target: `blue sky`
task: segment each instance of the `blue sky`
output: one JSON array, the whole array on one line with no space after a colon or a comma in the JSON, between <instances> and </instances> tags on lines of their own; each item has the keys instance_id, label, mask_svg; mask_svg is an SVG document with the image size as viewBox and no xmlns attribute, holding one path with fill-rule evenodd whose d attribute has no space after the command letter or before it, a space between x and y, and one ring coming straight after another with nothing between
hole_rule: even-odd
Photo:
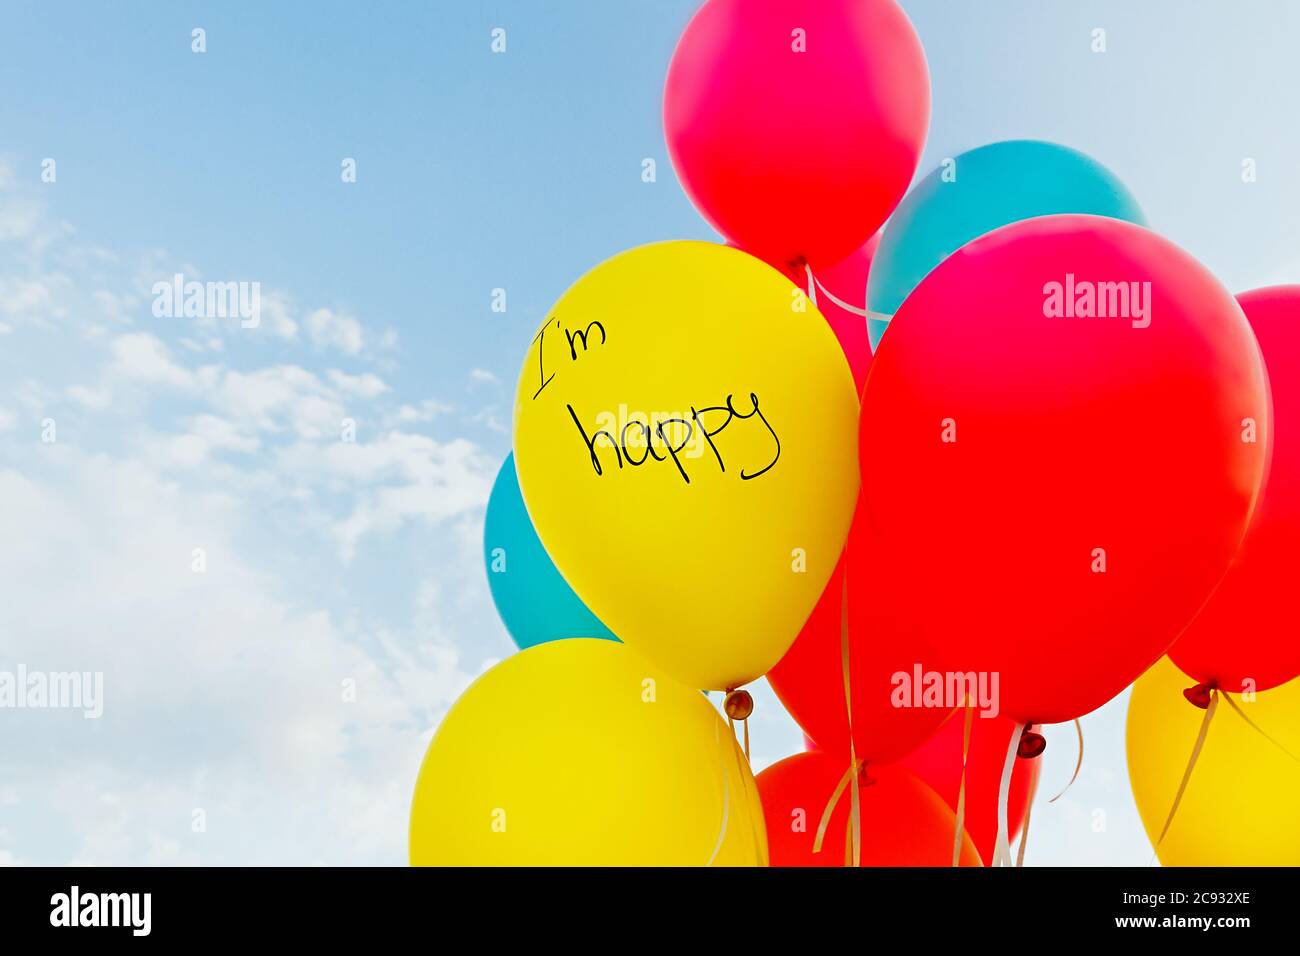
<instances>
[{"instance_id":1,"label":"blue sky","mask_svg":"<svg viewBox=\"0 0 1300 956\"><path fill-rule=\"evenodd\" d=\"M97 722L69 712L6 712L0 760L0 862L403 862L407 803L420 753L445 708L476 673L512 649L490 605L479 554L483 502L506 451L514 375L540 315L576 277L604 257L644 241L714 237L678 187L666 155L659 115L663 72L695 0L365 4L16 3L0 16L0 537L0 664L105 672L105 710ZM1129 183L1156 228L1197 255L1235 290L1300 276L1300 135L1294 122L1300 6L1277 2L908 1L933 71L934 119L921 173L961 150L1008 136L1051 138L1093 153ZM1029 863L1148 863L1124 774L1122 700L1088 718L1084 775L1064 800L1035 809ZM199 280L261 282L262 325L153 316L151 285L178 272ZM796 750L800 737L765 695L753 728L759 764ZM1071 730L1049 733L1043 800L1068 778L1074 757ZM507 53L489 51L492 28L507 29ZM356 421L356 443L338 441L341 420ZM507 289L507 312L489 310L493 289ZM191 52L193 28L206 29L207 53ZM357 182L341 182L341 161L356 159ZM643 159L657 161L657 182L641 181ZM1106 30L1106 53L1092 53L1094 28ZM40 181L44 159L56 160L56 182ZM1246 158L1256 160L1257 182L1241 181Z\"/></svg>"}]
</instances>

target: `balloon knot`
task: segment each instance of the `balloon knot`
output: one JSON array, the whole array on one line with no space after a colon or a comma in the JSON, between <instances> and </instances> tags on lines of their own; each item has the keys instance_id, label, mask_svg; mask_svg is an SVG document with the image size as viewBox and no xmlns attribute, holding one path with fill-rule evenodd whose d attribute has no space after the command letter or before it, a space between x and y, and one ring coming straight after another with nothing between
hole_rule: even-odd
<instances>
[{"instance_id":1,"label":"balloon knot","mask_svg":"<svg viewBox=\"0 0 1300 956\"><path fill-rule=\"evenodd\" d=\"M1201 709L1208 709L1211 697L1211 692L1214 688L1214 684L1210 682L1203 682L1182 691L1184 696L1191 704Z\"/></svg>"},{"instance_id":2,"label":"balloon knot","mask_svg":"<svg viewBox=\"0 0 1300 956\"><path fill-rule=\"evenodd\" d=\"M1046 748L1046 738L1042 735L1027 728L1022 732L1017 749L1017 756L1023 758L1030 759L1040 756Z\"/></svg>"},{"instance_id":3,"label":"balloon knot","mask_svg":"<svg viewBox=\"0 0 1300 956\"><path fill-rule=\"evenodd\" d=\"M744 721L752 714L754 704L752 696L745 690L729 690L724 701L724 711L730 719Z\"/></svg>"}]
</instances>

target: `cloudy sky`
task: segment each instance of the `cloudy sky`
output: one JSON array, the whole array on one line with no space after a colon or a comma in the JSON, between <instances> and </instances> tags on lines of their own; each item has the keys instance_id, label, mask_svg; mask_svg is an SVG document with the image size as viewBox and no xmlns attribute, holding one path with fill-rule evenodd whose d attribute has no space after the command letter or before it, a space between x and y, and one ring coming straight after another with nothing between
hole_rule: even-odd
<instances>
[{"instance_id":1,"label":"cloudy sky","mask_svg":"<svg viewBox=\"0 0 1300 956\"><path fill-rule=\"evenodd\" d=\"M508 444L516 369L542 312L585 269L619 250L656 239L713 237L674 181L658 120L663 71L694 1L437 2L369 11L365 4L9 3L0 18L0 653L0 668L103 672L103 717L90 721L74 710L0 713L0 863L401 863L413 776L432 728L469 679L512 649L492 609L479 554L483 503ZM910 0L934 77L934 124L922 171L963 149L1012 135L1051 138L1088 151L1118 171L1143 203L1154 226L1201 258L1235 290L1300 275L1300 135L1294 121L1300 8L1285 1L1121 3ZM1035 809L1029 863L1148 863L1125 778L1122 699L1088 718L1085 774L1064 801ZM187 280L261 283L261 322L155 315L153 285L180 272ZM753 731L759 765L798 749L799 733L763 695ZM1050 733L1043 798L1065 783L1074 760L1072 730ZM507 29L507 53L490 52L492 28ZM642 182L643 159L658 161L658 181ZM508 290L506 313L489 309L496 288ZM1094 29L1106 30L1106 53L1091 52ZM1241 182L1246 158L1256 160L1257 182ZM206 53L192 50L194 28L205 30Z\"/></svg>"}]
</instances>

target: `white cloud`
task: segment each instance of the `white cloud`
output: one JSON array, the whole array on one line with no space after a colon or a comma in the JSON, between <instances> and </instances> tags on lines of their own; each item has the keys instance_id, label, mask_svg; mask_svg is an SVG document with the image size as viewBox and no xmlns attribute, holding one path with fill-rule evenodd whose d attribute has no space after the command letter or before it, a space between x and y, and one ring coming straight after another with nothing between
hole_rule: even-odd
<instances>
[{"instance_id":1,"label":"white cloud","mask_svg":"<svg viewBox=\"0 0 1300 956\"><path fill-rule=\"evenodd\" d=\"M469 417L469 421L480 425L500 434L508 434L509 430L508 424L500 416L495 406L489 406L481 409Z\"/></svg>"},{"instance_id":2,"label":"white cloud","mask_svg":"<svg viewBox=\"0 0 1300 956\"><path fill-rule=\"evenodd\" d=\"M193 387L196 381L194 374L174 361L168 347L158 338L152 334L140 332L121 335L111 343L112 371L126 379L147 384L156 384L185 389Z\"/></svg>"},{"instance_id":3,"label":"white cloud","mask_svg":"<svg viewBox=\"0 0 1300 956\"><path fill-rule=\"evenodd\" d=\"M187 490L134 463L57 448L58 464L40 482L11 470L0 471L0 536L31 545L0 551L0 576L9 594L0 609L5 658L51 669L101 671L104 675L104 715L89 722L78 713L30 712L7 715L12 735L1 758L15 803L41 805L39 817L52 832L27 834L32 847L11 846L3 852L27 856L67 842L62 858L45 856L50 862L131 863L403 862L406 807L427 730L470 679L450 646L434 642L367 651L328 613L298 607L277 596L278 580L254 569L241 555L237 534L253 517L236 496ZM206 552L206 573L194 573L193 548ZM190 826L196 809L203 811L208 830L196 834ZM355 702L344 699L344 681L355 682Z\"/></svg>"},{"instance_id":4,"label":"white cloud","mask_svg":"<svg viewBox=\"0 0 1300 956\"><path fill-rule=\"evenodd\" d=\"M14 200L0 204L0 241L12 241L32 236L37 229L41 218L39 208L36 204L21 200Z\"/></svg>"},{"instance_id":5,"label":"white cloud","mask_svg":"<svg viewBox=\"0 0 1300 956\"><path fill-rule=\"evenodd\" d=\"M351 375L338 370L329 370L327 378L342 392L368 399L376 398L390 390L388 385L380 378L372 373L366 373L359 375Z\"/></svg>"},{"instance_id":6,"label":"white cloud","mask_svg":"<svg viewBox=\"0 0 1300 956\"><path fill-rule=\"evenodd\" d=\"M7 353L11 374L0 378L0 432L30 422L31 442L0 442L0 539L25 543L0 552L0 659L50 669L104 672L104 716L92 721L70 712L9 712L0 760L5 827L0 828L0 863L402 863L411 786L431 728L488 656L510 646L490 609L480 563L481 512L498 460L464 437L413 435L401 426L432 422L452 409L436 399L395 395L384 374L396 358L367 355L371 337L355 318L323 308L299 321L288 293L263 292L261 326L152 318L146 293L160 276L201 274L160 251L113 251L74 241L72 231L10 190L0 203L0 238L17 240L0 258L4 329L23 329ZM299 326L313 345L347 354L364 367L348 371L304 367ZM37 444L37 426L45 416L58 417L58 442ZM358 422L357 442L339 440L344 418ZM407 527L428 538L398 554ZM356 681L355 703L342 699L344 681ZM191 827L196 810L204 814L206 833ZM377 339L384 348L397 342L391 329Z\"/></svg>"},{"instance_id":7,"label":"white cloud","mask_svg":"<svg viewBox=\"0 0 1300 956\"><path fill-rule=\"evenodd\" d=\"M431 421L454 410L453 405L429 399L421 402L417 405L404 404L397 410L396 421L403 424Z\"/></svg>"},{"instance_id":8,"label":"white cloud","mask_svg":"<svg viewBox=\"0 0 1300 956\"><path fill-rule=\"evenodd\" d=\"M337 349L347 355L359 354L363 346L363 331L360 323L354 317L326 308L319 308L306 317L306 325L313 342L318 346Z\"/></svg>"},{"instance_id":9,"label":"white cloud","mask_svg":"<svg viewBox=\"0 0 1300 956\"><path fill-rule=\"evenodd\" d=\"M48 274L35 277L0 277L0 314L14 321L22 320L35 324L48 324L65 316L67 310L62 304L62 295L69 285L67 277L55 274Z\"/></svg>"},{"instance_id":10,"label":"white cloud","mask_svg":"<svg viewBox=\"0 0 1300 956\"><path fill-rule=\"evenodd\" d=\"M260 297L260 324L257 328L267 330L276 337L285 340L292 340L296 338L299 324L291 317L287 297L277 292L265 292Z\"/></svg>"},{"instance_id":11,"label":"white cloud","mask_svg":"<svg viewBox=\"0 0 1300 956\"><path fill-rule=\"evenodd\" d=\"M70 385L65 391L68 397L79 405L89 409L103 409L111 406L112 394L108 389L97 389L82 385Z\"/></svg>"},{"instance_id":12,"label":"white cloud","mask_svg":"<svg viewBox=\"0 0 1300 956\"><path fill-rule=\"evenodd\" d=\"M370 443L335 442L324 445L301 443L284 450L277 459L280 472L344 481L354 488L353 505L349 514L334 523L332 530L344 561L351 560L360 541L369 534L393 532L412 520L438 524L470 513L485 506L497 464L473 443L460 438L443 443L423 435L394 431Z\"/></svg>"},{"instance_id":13,"label":"white cloud","mask_svg":"<svg viewBox=\"0 0 1300 956\"><path fill-rule=\"evenodd\" d=\"M278 431L287 425L296 434L308 438L338 435L346 412L336 392L327 386L313 373L296 365L279 365L248 372L227 370L212 389L211 401L233 418L265 431Z\"/></svg>"},{"instance_id":14,"label":"white cloud","mask_svg":"<svg viewBox=\"0 0 1300 956\"><path fill-rule=\"evenodd\" d=\"M227 451L250 455L262 446L257 436L242 431L233 422L207 413L193 417L188 432L168 436L152 437L145 440L144 449L149 460L161 468L193 468L206 463L216 453Z\"/></svg>"}]
</instances>

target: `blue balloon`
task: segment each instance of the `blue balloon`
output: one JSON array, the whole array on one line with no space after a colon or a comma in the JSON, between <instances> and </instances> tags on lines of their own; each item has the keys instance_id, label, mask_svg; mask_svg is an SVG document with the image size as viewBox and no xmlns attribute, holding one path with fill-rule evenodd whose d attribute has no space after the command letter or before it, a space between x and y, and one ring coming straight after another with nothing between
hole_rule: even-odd
<instances>
[{"instance_id":1,"label":"blue balloon","mask_svg":"<svg viewBox=\"0 0 1300 956\"><path fill-rule=\"evenodd\" d=\"M1070 213L1106 216L1145 226L1147 222L1135 198L1112 172L1082 152L1046 141L1014 140L989 144L958 155L927 175L902 201L884 229L870 269L866 296L870 345L874 353L888 323L910 292L945 258L970 241L1001 226L1039 216Z\"/></svg>"},{"instance_id":2,"label":"blue balloon","mask_svg":"<svg viewBox=\"0 0 1300 956\"><path fill-rule=\"evenodd\" d=\"M484 535L484 553L490 590L497 609L511 637L521 649L557 639L586 638L618 639L586 606L566 582L548 555L534 528L522 498L512 454L504 462L495 481L487 507Z\"/></svg>"}]
</instances>

